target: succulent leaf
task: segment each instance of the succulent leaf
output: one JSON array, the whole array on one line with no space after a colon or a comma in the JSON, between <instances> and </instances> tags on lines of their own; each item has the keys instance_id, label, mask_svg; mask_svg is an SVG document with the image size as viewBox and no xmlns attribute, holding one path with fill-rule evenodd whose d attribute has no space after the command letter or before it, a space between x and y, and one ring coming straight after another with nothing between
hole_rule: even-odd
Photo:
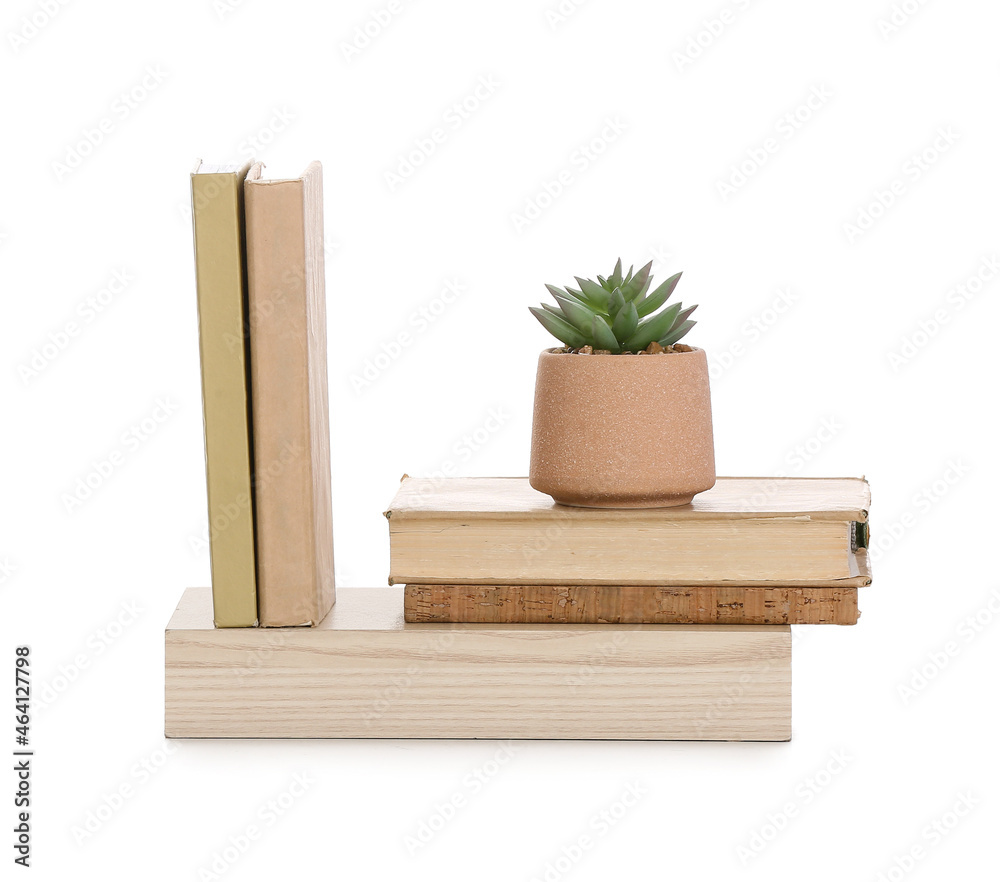
<instances>
[{"instance_id":1,"label":"succulent leaf","mask_svg":"<svg viewBox=\"0 0 1000 882\"><path fill-rule=\"evenodd\" d=\"M552 293L557 301L566 320L576 329L585 335L589 332L592 323L593 311L584 305L565 295L558 295Z\"/></svg>"},{"instance_id":2,"label":"succulent leaf","mask_svg":"<svg viewBox=\"0 0 1000 882\"><path fill-rule=\"evenodd\" d=\"M630 301L635 301L639 299L644 295L649 283L652 260L640 269L638 273L633 276L623 284L621 290L626 299Z\"/></svg>"},{"instance_id":3,"label":"succulent leaf","mask_svg":"<svg viewBox=\"0 0 1000 882\"><path fill-rule=\"evenodd\" d=\"M639 324L637 329L631 337L626 340L624 347L631 351L639 351L646 348L651 342L656 341L669 332L675 319L681 308L681 303L671 305L661 312Z\"/></svg>"},{"instance_id":4,"label":"succulent leaf","mask_svg":"<svg viewBox=\"0 0 1000 882\"><path fill-rule=\"evenodd\" d=\"M608 315L613 321L617 316L621 309L625 306L626 300L622 292L621 288L615 288L610 297L608 307Z\"/></svg>"},{"instance_id":5,"label":"succulent leaf","mask_svg":"<svg viewBox=\"0 0 1000 882\"><path fill-rule=\"evenodd\" d=\"M627 302L624 306L617 314L612 325L612 330L617 340L622 341L627 340L636 332L638 324L638 317L635 305L631 302Z\"/></svg>"},{"instance_id":6,"label":"succulent leaf","mask_svg":"<svg viewBox=\"0 0 1000 882\"><path fill-rule=\"evenodd\" d=\"M601 286L589 279L583 279L576 277L579 287L587 299L593 304L602 308L606 308L608 303L609 293Z\"/></svg>"},{"instance_id":7,"label":"succulent leaf","mask_svg":"<svg viewBox=\"0 0 1000 882\"><path fill-rule=\"evenodd\" d=\"M643 301L650 286L651 281L651 277L648 278L632 301L636 304L637 308Z\"/></svg>"},{"instance_id":8,"label":"succulent leaf","mask_svg":"<svg viewBox=\"0 0 1000 882\"><path fill-rule=\"evenodd\" d=\"M542 309L548 314L556 317L560 320L572 324L568 319L568 318L559 307L555 307L548 304L542 304Z\"/></svg>"},{"instance_id":9,"label":"succulent leaf","mask_svg":"<svg viewBox=\"0 0 1000 882\"><path fill-rule=\"evenodd\" d=\"M663 308L679 281L681 272L672 276L648 294L652 282L651 261L635 272L633 264L623 277L622 263L619 258L610 277L596 276L597 281L575 277L579 288L545 285L558 306L531 307L531 311L543 326L566 346L575 350L589 344L596 350L606 350L614 353L643 351L654 341L665 347L682 338L697 323L689 319L696 306L685 307L679 302Z\"/></svg>"},{"instance_id":10,"label":"succulent leaf","mask_svg":"<svg viewBox=\"0 0 1000 882\"><path fill-rule=\"evenodd\" d=\"M554 336L566 345L576 348L586 345L589 340L565 320L554 314L532 306L530 310L544 327Z\"/></svg>"},{"instance_id":11,"label":"succulent leaf","mask_svg":"<svg viewBox=\"0 0 1000 882\"><path fill-rule=\"evenodd\" d=\"M682 274L679 272L669 278L646 297L638 307L640 318L644 317L651 314L666 302L676 287Z\"/></svg>"},{"instance_id":12,"label":"succulent leaf","mask_svg":"<svg viewBox=\"0 0 1000 882\"><path fill-rule=\"evenodd\" d=\"M621 258L619 258L612 274L608 279L608 283L612 288L619 287L622 283L622 263Z\"/></svg>"},{"instance_id":13,"label":"succulent leaf","mask_svg":"<svg viewBox=\"0 0 1000 882\"><path fill-rule=\"evenodd\" d=\"M593 308L590 302L582 294L574 293L571 288L564 290L552 285L546 285L546 287L553 298L559 302L566 300L574 301L588 310Z\"/></svg>"},{"instance_id":14,"label":"succulent leaf","mask_svg":"<svg viewBox=\"0 0 1000 882\"><path fill-rule=\"evenodd\" d=\"M671 332L677 328L685 321L686 321L696 308L697 304L692 305L692 306L682 309L678 314L674 321L670 331Z\"/></svg>"},{"instance_id":15,"label":"succulent leaf","mask_svg":"<svg viewBox=\"0 0 1000 882\"><path fill-rule=\"evenodd\" d=\"M688 333L688 331L698 322L691 320L687 320L671 332L665 337L659 341L662 346L666 346L671 345L677 342Z\"/></svg>"},{"instance_id":16,"label":"succulent leaf","mask_svg":"<svg viewBox=\"0 0 1000 882\"><path fill-rule=\"evenodd\" d=\"M593 345L595 349L609 350L613 353L617 353L621 351L621 345L618 340L607 321L602 315L593 315Z\"/></svg>"}]
</instances>

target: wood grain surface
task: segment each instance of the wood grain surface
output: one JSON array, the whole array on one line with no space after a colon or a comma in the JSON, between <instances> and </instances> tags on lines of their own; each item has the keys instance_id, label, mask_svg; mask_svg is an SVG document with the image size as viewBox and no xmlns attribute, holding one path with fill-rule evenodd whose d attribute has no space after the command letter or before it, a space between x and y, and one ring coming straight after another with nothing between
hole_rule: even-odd
<instances>
[{"instance_id":1,"label":"wood grain surface","mask_svg":"<svg viewBox=\"0 0 1000 882\"><path fill-rule=\"evenodd\" d=\"M166 733L168 737L512 738L579 739L789 740L791 733L791 635L788 626L582 625L453 625L404 623L402 587L339 588L337 604L321 624L313 628L223 629L213 628L210 591L188 588L166 630Z\"/></svg>"}]
</instances>

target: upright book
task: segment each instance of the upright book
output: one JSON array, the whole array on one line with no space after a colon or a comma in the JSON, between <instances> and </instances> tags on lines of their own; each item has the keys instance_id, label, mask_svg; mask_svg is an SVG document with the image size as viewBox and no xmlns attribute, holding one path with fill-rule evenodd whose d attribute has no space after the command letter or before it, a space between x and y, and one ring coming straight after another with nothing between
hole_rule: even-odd
<instances>
[{"instance_id":1,"label":"upright book","mask_svg":"<svg viewBox=\"0 0 1000 882\"><path fill-rule=\"evenodd\" d=\"M262 165L254 164L245 183L249 293L249 314L255 474L259 619L261 626L316 625L326 616L335 601L326 337L322 168L316 161L297 179L262 179Z\"/></svg>"},{"instance_id":2,"label":"upright book","mask_svg":"<svg viewBox=\"0 0 1000 882\"><path fill-rule=\"evenodd\" d=\"M199 162L191 176L193 222L199 323L214 622L217 627L254 627L257 617L249 398L245 326L246 297L243 186L250 165L208 165Z\"/></svg>"},{"instance_id":3,"label":"upright book","mask_svg":"<svg viewBox=\"0 0 1000 882\"><path fill-rule=\"evenodd\" d=\"M870 496L867 482L860 478L723 478L689 504L672 508L615 510L567 507L532 489L524 478L405 478L387 513L390 535L390 583L441 585L540 586L757 586L858 587L871 582L866 545Z\"/></svg>"}]
</instances>

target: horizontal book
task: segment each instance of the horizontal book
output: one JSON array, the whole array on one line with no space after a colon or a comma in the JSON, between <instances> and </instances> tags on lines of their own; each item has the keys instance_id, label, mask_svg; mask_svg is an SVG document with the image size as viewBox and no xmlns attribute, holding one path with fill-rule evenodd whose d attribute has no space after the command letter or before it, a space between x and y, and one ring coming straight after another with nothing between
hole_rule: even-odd
<instances>
[{"instance_id":1,"label":"horizontal book","mask_svg":"<svg viewBox=\"0 0 1000 882\"><path fill-rule=\"evenodd\" d=\"M298 738L420 738L663 739L783 741L791 738L791 634L788 626L586 625L447 625L403 623L401 587L339 587L336 606L316 628L222 630L213 628L210 592L191 588L184 595L165 633L165 730L167 737Z\"/></svg>"},{"instance_id":2,"label":"horizontal book","mask_svg":"<svg viewBox=\"0 0 1000 882\"><path fill-rule=\"evenodd\" d=\"M408 622L505 624L547 623L552 624L728 624L732 625L855 624L859 618L857 588L810 588L779 586L671 587L656 586L448 585L407 584L404 589L404 618Z\"/></svg>"},{"instance_id":3,"label":"horizontal book","mask_svg":"<svg viewBox=\"0 0 1000 882\"><path fill-rule=\"evenodd\" d=\"M867 551L869 488L864 478L719 478L715 486L684 506L656 509L587 509L560 505L530 487L526 478L404 478L387 514L390 536L390 584L569 585L701 586L720 585L827 587L858 587L871 583Z\"/></svg>"}]
</instances>

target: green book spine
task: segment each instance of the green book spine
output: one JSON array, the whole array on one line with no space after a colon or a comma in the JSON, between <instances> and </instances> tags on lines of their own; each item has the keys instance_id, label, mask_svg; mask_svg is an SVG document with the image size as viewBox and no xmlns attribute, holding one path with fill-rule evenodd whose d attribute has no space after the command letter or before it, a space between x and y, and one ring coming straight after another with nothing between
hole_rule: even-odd
<instances>
[{"instance_id":1,"label":"green book spine","mask_svg":"<svg viewBox=\"0 0 1000 882\"><path fill-rule=\"evenodd\" d=\"M249 627L257 625L256 573L250 425L251 421L246 333L246 254L243 203L243 185L250 163L243 166L207 171L203 165L192 174L192 197L200 345L214 619L216 627Z\"/></svg>"}]
</instances>

